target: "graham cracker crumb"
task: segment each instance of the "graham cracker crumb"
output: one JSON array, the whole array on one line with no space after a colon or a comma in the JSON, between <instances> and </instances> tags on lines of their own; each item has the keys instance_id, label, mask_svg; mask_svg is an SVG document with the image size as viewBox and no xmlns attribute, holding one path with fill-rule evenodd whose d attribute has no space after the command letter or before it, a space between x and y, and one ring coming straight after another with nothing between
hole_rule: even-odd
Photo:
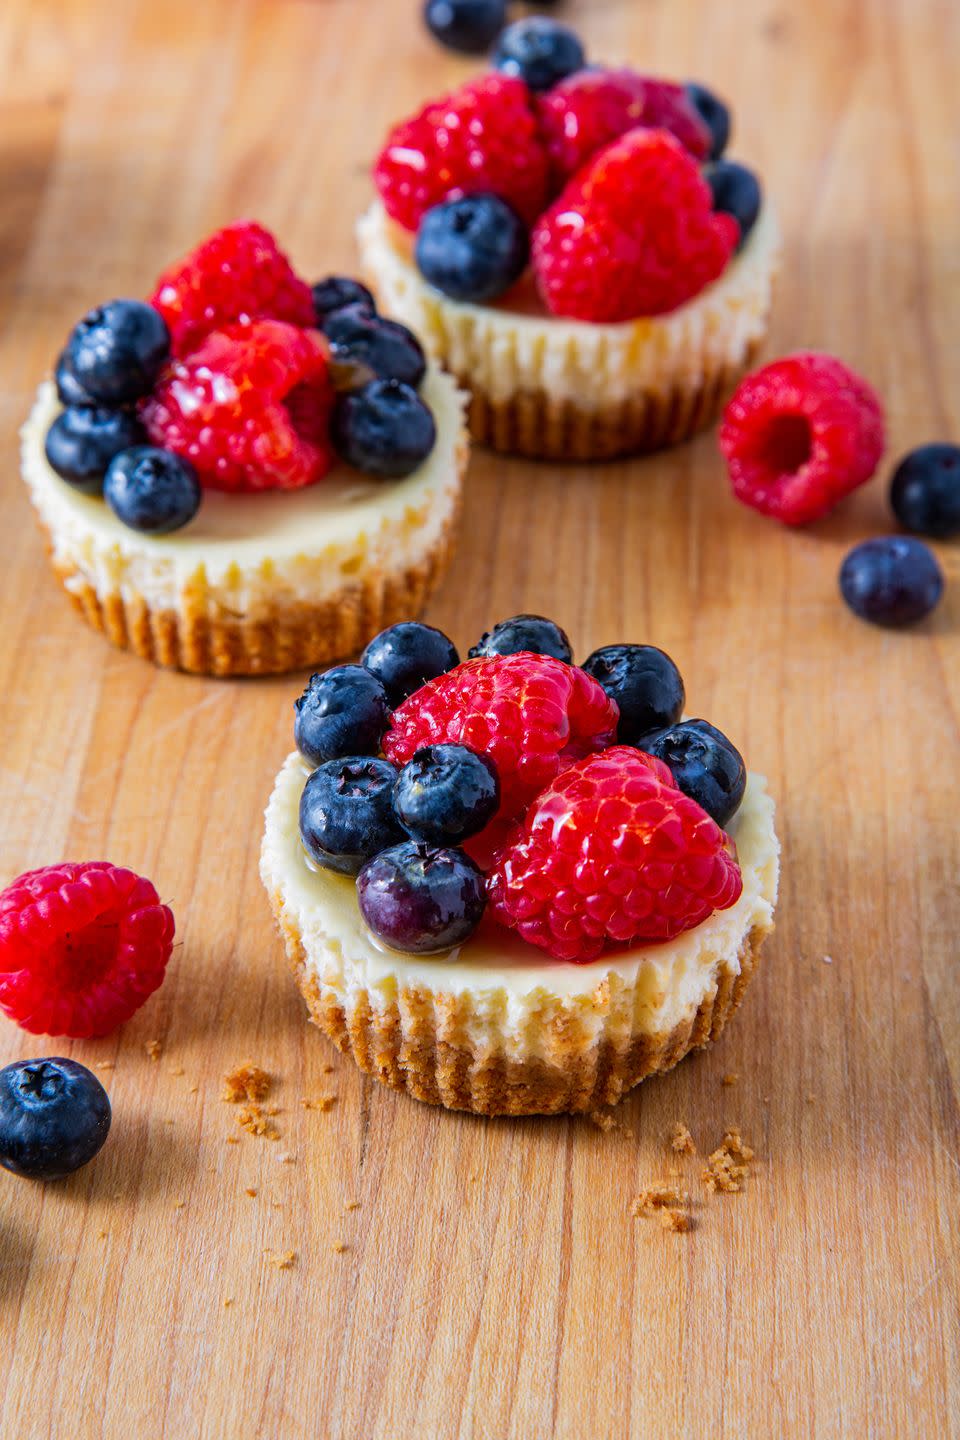
<instances>
[{"instance_id":1,"label":"graham cracker crumb","mask_svg":"<svg viewBox=\"0 0 960 1440\"><path fill-rule=\"evenodd\" d=\"M709 1157L707 1166L700 1175L708 1190L714 1193L733 1193L740 1192L749 1173L749 1163L754 1157L754 1151L744 1143L738 1129L733 1126L725 1131L721 1144Z\"/></svg>"},{"instance_id":2,"label":"graham cracker crumb","mask_svg":"<svg viewBox=\"0 0 960 1440\"><path fill-rule=\"evenodd\" d=\"M159 1061L163 1049L162 1042L158 1039L152 1039L146 1042L145 1047L146 1054L154 1061Z\"/></svg>"},{"instance_id":3,"label":"graham cracker crumb","mask_svg":"<svg viewBox=\"0 0 960 1440\"><path fill-rule=\"evenodd\" d=\"M297 1159L296 1155L289 1153L284 1153L279 1156L280 1163L287 1164L295 1164Z\"/></svg>"},{"instance_id":4,"label":"graham cracker crumb","mask_svg":"<svg viewBox=\"0 0 960 1440\"><path fill-rule=\"evenodd\" d=\"M235 1303L233 1298L225 1298L223 1302L224 1308L229 1308Z\"/></svg>"},{"instance_id":5,"label":"graham cracker crumb","mask_svg":"<svg viewBox=\"0 0 960 1440\"><path fill-rule=\"evenodd\" d=\"M361 1208L361 1202L355 1200L347 1203L345 1206L345 1210L349 1211L353 1211Z\"/></svg>"},{"instance_id":6,"label":"graham cracker crumb","mask_svg":"<svg viewBox=\"0 0 960 1440\"><path fill-rule=\"evenodd\" d=\"M256 1197L258 1193L257 1189L254 1187L246 1187L245 1192L246 1195L252 1198Z\"/></svg>"},{"instance_id":7,"label":"graham cracker crumb","mask_svg":"<svg viewBox=\"0 0 960 1440\"><path fill-rule=\"evenodd\" d=\"M641 1191L634 1199L631 1205L631 1213L636 1217L649 1218L662 1209L689 1206L690 1194L677 1185L666 1182L658 1182Z\"/></svg>"},{"instance_id":8,"label":"graham cracker crumb","mask_svg":"<svg viewBox=\"0 0 960 1440\"><path fill-rule=\"evenodd\" d=\"M179 1198L174 1204L173 1208L176 1210L180 1210L185 1208L186 1204L185 1200Z\"/></svg>"},{"instance_id":9,"label":"graham cracker crumb","mask_svg":"<svg viewBox=\"0 0 960 1440\"><path fill-rule=\"evenodd\" d=\"M334 1242L331 1247L334 1253L342 1254L348 1251L349 1247L343 1242Z\"/></svg>"},{"instance_id":10,"label":"graham cracker crumb","mask_svg":"<svg viewBox=\"0 0 960 1440\"><path fill-rule=\"evenodd\" d=\"M280 1132L271 1124L267 1114L260 1105L253 1103L242 1107L237 1116L238 1125L249 1134L273 1140L279 1140Z\"/></svg>"},{"instance_id":11,"label":"graham cracker crumb","mask_svg":"<svg viewBox=\"0 0 960 1440\"><path fill-rule=\"evenodd\" d=\"M168 1117L164 1119L164 1124L169 1125L173 1125L175 1122L172 1117Z\"/></svg>"},{"instance_id":12,"label":"graham cracker crumb","mask_svg":"<svg viewBox=\"0 0 960 1440\"><path fill-rule=\"evenodd\" d=\"M687 1232L693 1228L693 1222L690 1213L685 1210L669 1208L663 1208L659 1211L661 1224L664 1229L673 1232L682 1233Z\"/></svg>"},{"instance_id":13,"label":"graham cracker crumb","mask_svg":"<svg viewBox=\"0 0 960 1440\"><path fill-rule=\"evenodd\" d=\"M233 1145L237 1145L240 1143L239 1136L231 1135L226 1138L226 1143Z\"/></svg>"},{"instance_id":14,"label":"graham cracker crumb","mask_svg":"<svg viewBox=\"0 0 960 1440\"><path fill-rule=\"evenodd\" d=\"M633 1132L610 1112L597 1109L588 1113L588 1117L593 1124L604 1133L617 1132L631 1138Z\"/></svg>"},{"instance_id":15,"label":"graham cracker crumb","mask_svg":"<svg viewBox=\"0 0 960 1440\"><path fill-rule=\"evenodd\" d=\"M670 1146L673 1151L679 1154L696 1155L697 1151L691 1132L683 1122L677 1121L673 1127L670 1139Z\"/></svg>"},{"instance_id":16,"label":"graham cracker crumb","mask_svg":"<svg viewBox=\"0 0 960 1440\"><path fill-rule=\"evenodd\" d=\"M111 1060L105 1060L96 1063L96 1068L104 1071L114 1070L115 1066L115 1062Z\"/></svg>"},{"instance_id":17,"label":"graham cracker crumb","mask_svg":"<svg viewBox=\"0 0 960 1440\"><path fill-rule=\"evenodd\" d=\"M273 1255L267 1251L264 1252L267 1257L268 1264L279 1270L287 1270L292 1268L296 1259L296 1251L290 1250Z\"/></svg>"},{"instance_id":18,"label":"graham cracker crumb","mask_svg":"<svg viewBox=\"0 0 960 1440\"><path fill-rule=\"evenodd\" d=\"M189 1092L191 1095L199 1093L199 1086L195 1084L189 1087Z\"/></svg>"},{"instance_id":19,"label":"graham cracker crumb","mask_svg":"<svg viewBox=\"0 0 960 1440\"><path fill-rule=\"evenodd\" d=\"M305 1110L312 1111L319 1111L325 1113L330 1111L335 1103L337 1096L330 1094L324 1094L314 1098L305 1098L301 1099L301 1105Z\"/></svg>"},{"instance_id":20,"label":"graham cracker crumb","mask_svg":"<svg viewBox=\"0 0 960 1440\"><path fill-rule=\"evenodd\" d=\"M331 1064L326 1064L321 1067L322 1073L331 1074L335 1072L335 1067Z\"/></svg>"},{"instance_id":21,"label":"graham cracker crumb","mask_svg":"<svg viewBox=\"0 0 960 1440\"><path fill-rule=\"evenodd\" d=\"M168 1073L174 1077L181 1077L186 1073L183 1067L179 1065L174 1066L168 1067Z\"/></svg>"},{"instance_id":22,"label":"graham cracker crumb","mask_svg":"<svg viewBox=\"0 0 960 1440\"><path fill-rule=\"evenodd\" d=\"M221 1098L228 1103L250 1102L257 1104L265 1099L271 1089L272 1077L264 1070L251 1062L246 1062L224 1076L224 1089Z\"/></svg>"},{"instance_id":23,"label":"graham cracker crumb","mask_svg":"<svg viewBox=\"0 0 960 1440\"><path fill-rule=\"evenodd\" d=\"M105 1229L101 1229L98 1233L97 1238L102 1240L108 1237L109 1232Z\"/></svg>"},{"instance_id":24,"label":"graham cracker crumb","mask_svg":"<svg viewBox=\"0 0 960 1440\"><path fill-rule=\"evenodd\" d=\"M738 1072L730 1072L723 1075L721 1082L723 1086L728 1087L736 1085L740 1078Z\"/></svg>"}]
</instances>

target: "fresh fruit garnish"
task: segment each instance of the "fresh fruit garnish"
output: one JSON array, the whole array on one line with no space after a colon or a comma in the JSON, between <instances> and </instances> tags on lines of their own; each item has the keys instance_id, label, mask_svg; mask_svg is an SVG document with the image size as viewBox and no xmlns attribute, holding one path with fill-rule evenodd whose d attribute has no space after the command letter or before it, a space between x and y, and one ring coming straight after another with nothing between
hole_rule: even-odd
<instances>
[{"instance_id":1,"label":"fresh fruit garnish","mask_svg":"<svg viewBox=\"0 0 960 1440\"><path fill-rule=\"evenodd\" d=\"M73 406L86 407L95 406L97 403L78 381L72 369L67 351L65 348L58 357L55 368L54 377L58 398L65 407Z\"/></svg>"},{"instance_id":2,"label":"fresh fruit garnish","mask_svg":"<svg viewBox=\"0 0 960 1440\"><path fill-rule=\"evenodd\" d=\"M361 655L360 663L380 681L386 692L390 705L395 707L421 686L459 664L459 654L449 638L436 628L420 622L401 622L386 629L371 640Z\"/></svg>"},{"instance_id":3,"label":"fresh fruit garnish","mask_svg":"<svg viewBox=\"0 0 960 1440\"><path fill-rule=\"evenodd\" d=\"M58 864L21 875L0 894L0 1007L26 1031L82 1038L106 1035L131 1016L162 983L173 945L174 919L150 882L127 869L99 862Z\"/></svg>"},{"instance_id":4,"label":"fresh fruit garnish","mask_svg":"<svg viewBox=\"0 0 960 1440\"><path fill-rule=\"evenodd\" d=\"M554 779L534 801L488 877L489 902L498 921L559 959L580 962L595 959L610 943L665 942L734 904L742 892L742 877L727 837L702 808L675 788L669 770L657 760L631 748L618 746L581 760Z\"/></svg>"},{"instance_id":5,"label":"fresh fruit garnish","mask_svg":"<svg viewBox=\"0 0 960 1440\"><path fill-rule=\"evenodd\" d=\"M571 28L545 17L533 16L516 21L503 30L493 51L492 59L494 67L507 76L519 78L533 91L546 91L569 75L583 68L586 58L580 39Z\"/></svg>"},{"instance_id":6,"label":"fresh fruit garnish","mask_svg":"<svg viewBox=\"0 0 960 1440\"><path fill-rule=\"evenodd\" d=\"M35 1180L56 1180L72 1173L93 1159L106 1141L111 1126L111 1105L101 1082L83 1065L60 1056L16 1061L0 1070L0 1166L15 1174Z\"/></svg>"},{"instance_id":7,"label":"fresh fruit garnish","mask_svg":"<svg viewBox=\"0 0 960 1440\"><path fill-rule=\"evenodd\" d=\"M433 207L423 216L417 238L415 253L417 265L424 276L436 289L460 302L486 303L498 298L520 278L529 260L529 234L523 221L508 203L491 194L465 196Z\"/></svg>"},{"instance_id":8,"label":"fresh fruit garnish","mask_svg":"<svg viewBox=\"0 0 960 1440\"><path fill-rule=\"evenodd\" d=\"M709 155L710 160L717 160L722 156L729 142L731 130L731 117L729 107L708 88L696 82L687 82L685 89L692 104L710 132L711 140Z\"/></svg>"},{"instance_id":9,"label":"fresh fruit garnish","mask_svg":"<svg viewBox=\"0 0 960 1440\"><path fill-rule=\"evenodd\" d=\"M413 388L395 379L376 379L358 389L338 395L331 422L331 439L340 458L364 473L386 479L402 479L416 471L430 454L436 442L436 425L432 414Z\"/></svg>"},{"instance_id":10,"label":"fresh fruit garnish","mask_svg":"<svg viewBox=\"0 0 960 1440\"><path fill-rule=\"evenodd\" d=\"M399 951L416 954L434 954L450 950L468 938L481 919L487 902L483 874L462 850L451 848L436 849L412 839L382 852L367 863L357 876L357 892L360 911L369 929L387 945Z\"/></svg>"},{"instance_id":11,"label":"fresh fruit garnish","mask_svg":"<svg viewBox=\"0 0 960 1440\"><path fill-rule=\"evenodd\" d=\"M880 401L869 384L833 356L804 351L773 362L743 379L725 410L719 440L735 495L751 507L791 525L805 524L828 514L840 500L872 477L884 448L884 419Z\"/></svg>"},{"instance_id":12,"label":"fresh fruit garnish","mask_svg":"<svg viewBox=\"0 0 960 1440\"><path fill-rule=\"evenodd\" d=\"M740 234L737 248L741 250L755 225L762 206L762 191L757 177L746 167L731 161L720 160L705 167L703 173L711 191L715 210L732 216L737 222Z\"/></svg>"},{"instance_id":13,"label":"fresh fruit garnish","mask_svg":"<svg viewBox=\"0 0 960 1440\"><path fill-rule=\"evenodd\" d=\"M313 861L322 867L355 876L370 858L401 840L403 832L393 810L392 799L398 771L387 761L370 756L356 756L327 761L314 770L304 785L299 808L299 825L302 844Z\"/></svg>"},{"instance_id":14,"label":"fresh fruit garnish","mask_svg":"<svg viewBox=\"0 0 960 1440\"><path fill-rule=\"evenodd\" d=\"M500 789L495 767L490 759L457 744L438 744L419 749L399 773L394 793L394 809L403 828L414 838L435 845L457 845L482 830L499 810Z\"/></svg>"},{"instance_id":15,"label":"fresh fruit garnish","mask_svg":"<svg viewBox=\"0 0 960 1440\"><path fill-rule=\"evenodd\" d=\"M66 407L55 419L48 430L45 441L45 456L52 469L73 487L87 494L96 495L102 492L104 474L114 457L129 448L143 443L146 438L145 431L134 412L125 410L86 405Z\"/></svg>"},{"instance_id":16,"label":"fresh fruit garnish","mask_svg":"<svg viewBox=\"0 0 960 1440\"><path fill-rule=\"evenodd\" d=\"M944 583L941 568L929 547L913 537L892 536L867 540L850 551L844 559L840 572L840 587L843 598L854 613L863 619L879 625L897 627L913 624L929 615L941 599Z\"/></svg>"},{"instance_id":17,"label":"fresh fruit garnish","mask_svg":"<svg viewBox=\"0 0 960 1440\"><path fill-rule=\"evenodd\" d=\"M88 312L73 329L66 345L67 364L81 390L98 405L117 405L134 402L149 392L170 354L171 337L164 321L153 307L139 300L117 299L108 302Z\"/></svg>"},{"instance_id":18,"label":"fresh fruit garnish","mask_svg":"<svg viewBox=\"0 0 960 1440\"><path fill-rule=\"evenodd\" d=\"M326 317L323 330L330 343L333 360L339 363L362 366L380 378L397 380L416 389L422 380L426 370L426 361L423 349L417 337L403 324L380 317L360 302L336 310Z\"/></svg>"},{"instance_id":19,"label":"fresh fruit garnish","mask_svg":"<svg viewBox=\"0 0 960 1440\"><path fill-rule=\"evenodd\" d=\"M947 443L931 443L919 447L903 457L894 471L890 489L890 502L897 519L905 529L934 538L947 539L960 533L960 446Z\"/></svg>"},{"instance_id":20,"label":"fresh fruit garnish","mask_svg":"<svg viewBox=\"0 0 960 1440\"><path fill-rule=\"evenodd\" d=\"M423 11L426 24L434 37L447 47L464 53L481 54L488 50L506 22L506 0L425 0Z\"/></svg>"},{"instance_id":21,"label":"fresh fruit garnish","mask_svg":"<svg viewBox=\"0 0 960 1440\"><path fill-rule=\"evenodd\" d=\"M386 692L379 679L362 665L349 664L335 667L313 675L303 693L295 702L294 740L300 753L315 767L333 759L377 754L383 735L390 723L390 708Z\"/></svg>"},{"instance_id":22,"label":"fresh fruit garnish","mask_svg":"<svg viewBox=\"0 0 960 1440\"><path fill-rule=\"evenodd\" d=\"M168 450L143 445L122 451L111 462L103 482L103 497L121 522L140 533L167 534L184 527L194 518L200 506L202 493L196 472L190 462Z\"/></svg>"},{"instance_id":23,"label":"fresh fruit garnish","mask_svg":"<svg viewBox=\"0 0 960 1440\"><path fill-rule=\"evenodd\" d=\"M723 828L727 825L741 804L746 786L746 769L741 755L724 734L703 719L694 719L649 732L638 741L639 748L664 762L670 770L677 788L696 802Z\"/></svg>"},{"instance_id":24,"label":"fresh fruit garnish","mask_svg":"<svg viewBox=\"0 0 960 1440\"><path fill-rule=\"evenodd\" d=\"M324 329L327 319L335 312L348 306L359 304L365 307L370 314L376 313L376 306L373 295L366 286L353 278L340 276L329 276L313 285L311 290L316 322L320 329Z\"/></svg>"},{"instance_id":25,"label":"fresh fruit garnish","mask_svg":"<svg viewBox=\"0 0 960 1440\"><path fill-rule=\"evenodd\" d=\"M619 714L617 737L621 744L637 744L642 736L651 730L675 724L681 717L685 699L684 683L677 666L666 653L652 645L617 644L598 648L584 662L583 669L596 680L616 703Z\"/></svg>"},{"instance_id":26,"label":"fresh fruit garnish","mask_svg":"<svg viewBox=\"0 0 960 1440\"><path fill-rule=\"evenodd\" d=\"M470 658L526 652L550 656L569 664L573 662L573 652L568 636L555 622L543 616L523 613L498 622L469 651Z\"/></svg>"}]
</instances>

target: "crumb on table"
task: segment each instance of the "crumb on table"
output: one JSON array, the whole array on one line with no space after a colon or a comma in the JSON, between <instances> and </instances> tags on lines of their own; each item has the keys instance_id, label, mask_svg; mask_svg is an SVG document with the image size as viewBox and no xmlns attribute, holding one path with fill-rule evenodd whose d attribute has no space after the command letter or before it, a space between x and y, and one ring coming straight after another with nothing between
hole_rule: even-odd
<instances>
[{"instance_id":1,"label":"crumb on table","mask_svg":"<svg viewBox=\"0 0 960 1440\"><path fill-rule=\"evenodd\" d=\"M664 1207L659 1212L661 1227L671 1232L684 1233L692 1229L693 1221L689 1211L684 1209Z\"/></svg>"},{"instance_id":2,"label":"crumb on table","mask_svg":"<svg viewBox=\"0 0 960 1440\"><path fill-rule=\"evenodd\" d=\"M154 1061L159 1061L163 1049L162 1042L158 1039L152 1039L147 1041L144 1047L147 1055Z\"/></svg>"},{"instance_id":3,"label":"crumb on table","mask_svg":"<svg viewBox=\"0 0 960 1440\"><path fill-rule=\"evenodd\" d=\"M697 1155L696 1146L689 1128L682 1121L677 1121L673 1127L670 1138L670 1148L678 1154Z\"/></svg>"},{"instance_id":4,"label":"crumb on table","mask_svg":"<svg viewBox=\"0 0 960 1440\"><path fill-rule=\"evenodd\" d=\"M271 1140L276 1140L280 1138L280 1132L271 1122L269 1115L274 1112L265 1111L259 1104L252 1103L242 1107L237 1116L238 1125L249 1134Z\"/></svg>"},{"instance_id":5,"label":"crumb on table","mask_svg":"<svg viewBox=\"0 0 960 1440\"><path fill-rule=\"evenodd\" d=\"M176 1065L168 1067L168 1073L173 1077L178 1078L183 1076L185 1072L183 1066L179 1065Z\"/></svg>"},{"instance_id":6,"label":"crumb on table","mask_svg":"<svg viewBox=\"0 0 960 1440\"><path fill-rule=\"evenodd\" d=\"M337 1097L332 1094L323 1094L313 1098L305 1098L301 1099L301 1105L305 1110L312 1111L319 1111L325 1113L330 1111L335 1103Z\"/></svg>"},{"instance_id":7,"label":"crumb on table","mask_svg":"<svg viewBox=\"0 0 960 1440\"><path fill-rule=\"evenodd\" d=\"M632 1132L627 1126L617 1119L612 1112L596 1109L588 1112L588 1119L599 1129L604 1133L616 1132L632 1138Z\"/></svg>"},{"instance_id":8,"label":"crumb on table","mask_svg":"<svg viewBox=\"0 0 960 1440\"><path fill-rule=\"evenodd\" d=\"M728 1087L736 1085L740 1078L738 1072L729 1072L724 1074L721 1082L723 1086Z\"/></svg>"},{"instance_id":9,"label":"crumb on table","mask_svg":"<svg viewBox=\"0 0 960 1440\"><path fill-rule=\"evenodd\" d=\"M265 1251L268 1264L279 1270L287 1270L292 1268L296 1259L296 1252L292 1250L288 1250L271 1256L270 1251Z\"/></svg>"},{"instance_id":10,"label":"crumb on table","mask_svg":"<svg viewBox=\"0 0 960 1440\"><path fill-rule=\"evenodd\" d=\"M261 1067L248 1061L224 1075L224 1089L221 1098L228 1103L252 1102L257 1104L265 1099L269 1093L272 1085L272 1077Z\"/></svg>"},{"instance_id":11,"label":"crumb on table","mask_svg":"<svg viewBox=\"0 0 960 1440\"><path fill-rule=\"evenodd\" d=\"M735 1193L743 1190L743 1183L749 1173L749 1163L754 1157L754 1152L742 1139L739 1129L730 1126L725 1132L720 1145L709 1155L707 1165L700 1174L708 1190L717 1193Z\"/></svg>"},{"instance_id":12,"label":"crumb on table","mask_svg":"<svg viewBox=\"0 0 960 1440\"><path fill-rule=\"evenodd\" d=\"M350 1202L347 1202L344 1208L348 1211L355 1211L361 1207L361 1202L355 1200Z\"/></svg>"},{"instance_id":13,"label":"crumb on table","mask_svg":"<svg viewBox=\"0 0 960 1440\"><path fill-rule=\"evenodd\" d=\"M689 1209L691 1195L678 1184L667 1182L657 1182L639 1193L631 1203L631 1213L638 1218L659 1218L661 1225L667 1230L682 1232L690 1230L693 1224Z\"/></svg>"},{"instance_id":14,"label":"crumb on table","mask_svg":"<svg viewBox=\"0 0 960 1440\"><path fill-rule=\"evenodd\" d=\"M256 1197L258 1193L257 1189L254 1187L246 1187L245 1192L246 1195L252 1198Z\"/></svg>"}]
</instances>

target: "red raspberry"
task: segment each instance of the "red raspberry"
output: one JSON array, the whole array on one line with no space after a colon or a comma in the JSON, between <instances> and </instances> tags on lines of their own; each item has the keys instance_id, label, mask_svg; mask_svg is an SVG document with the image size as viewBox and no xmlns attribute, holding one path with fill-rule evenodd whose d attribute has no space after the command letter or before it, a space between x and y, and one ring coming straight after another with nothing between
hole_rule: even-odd
<instances>
[{"instance_id":1,"label":"red raspberry","mask_svg":"<svg viewBox=\"0 0 960 1440\"><path fill-rule=\"evenodd\" d=\"M264 320L211 333L194 353L171 364L141 409L142 418L152 442L190 459L207 488L237 492L301 488L320 480L333 462L327 427L334 397L326 354L318 334L278 321Z\"/></svg>"},{"instance_id":2,"label":"red raspberry","mask_svg":"<svg viewBox=\"0 0 960 1440\"><path fill-rule=\"evenodd\" d=\"M486 884L493 913L501 923L559 959L580 962L596 958L608 943L663 942L701 923L716 911L730 908L742 893L742 877L728 837L696 803L675 788L668 767L630 747L616 746L578 762L558 776L533 803L510 844L502 850Z\"/></svg>"},{"instance_id":3,"label":"red raspberry","mask_svg":"<svg viewBox=\"0 0 960 1440\"><path fill-rule=\"evenodd\" d=\"M59 864L20 875L0 895L0 1007L26 1031L78 1038L105 1036L131 1016L162 983L173 945L174 919L149 880L103 861Z\"/></svg>"},{"instance_id":4,"label":"red raspberry","mask_svg":"<svg viewBox=\"0 0 960 1440\"><path fill-rule=\"evenodd\" d=\"M307 327L316 323L311 291L296 275L272 234L258 224L240 221L218 231L160 277L151 301L169 326L174 356L187 355L210 333L238 321L272 318Z\"/></svg>"},{"instance_id":5,"label":"red raspberry","mask_svg":"<svg viewBox=\"0 0 960 1440\"><path fill-rule=\"evenodd\" d=\"M593 322L614 322L669 312L695 296L722 273L737 245L740 227L730 214L713 213L711 192L694 160L673 136L662 130L636 129L598 153L568 185L533 230L532 259L540 292L551 313Z\"/></svg>"},{"instance_id":6,"label":"red raspberry","mask_svg":"<svg viewBox=\"0 0 960 1440\"><path fill-rule=\"evenodd\" d=\"M743 380L726 408L719 440L736 497L763 513L797 526L825 516L843 497L872 477L885 446L882 406L873 388L836 358L811 352L792 355L769 364Z\"/></svg>"},{"instance_id":7,"label":"red raspberry","mask_svg":"<svg viewBox=\"0 0 960 1440\"><path fill-rule=\"evenodd\" d=\"M383 742L384 754L395 764L404 765L421 746L445 742L460 743L491 758L496 766L501 786L501 816L516 816L564 766L612 741L619 718L617 706L594 679L578 668L548 656L520 653L470 659L418 689L398 707Z\"/></svg>"},{"instance_id":8,"label":"red raspberry","mask_svg":"<svg viewBox=\"0 0 960 1440\"><path fill-rule=\"evenodd\" d=\"M477 192L491 192L508 202L530 223L541 213L548 199L548 162L534 116L530 93L522 80L491 72L428 105L417 115L395 127L374 166L373 178L388 213L407 229L415 232L425 211L446 200Z\"/></svg>"}]
</instances>

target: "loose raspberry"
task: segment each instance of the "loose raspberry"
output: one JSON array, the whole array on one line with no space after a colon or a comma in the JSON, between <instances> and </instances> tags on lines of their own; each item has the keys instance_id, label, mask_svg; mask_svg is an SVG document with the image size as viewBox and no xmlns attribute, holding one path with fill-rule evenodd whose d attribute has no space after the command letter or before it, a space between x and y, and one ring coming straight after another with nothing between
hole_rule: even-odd
<instances>
[{"instance_id":1,"label":"loose raspberry","mask_svg":"<svg viewBox=\"0 0 960 1440\"><path fill-rule=\"evenodd\" d=\"M807 352L781 358L744 379L726 408L719 438L735 496L759 511L796 526L825 516L841 499L873 476L884 448L884 416L878 396L866 382L833 356Z\"/></svg>"},{"instance_id":2,"label":"loose raspberry","mask_svg":"<svg viewBox=\"0 0 960 1440\"><path fill-rule=\"evenodd\" d=\"M143 406L141 417L153 442L191 460L204 487L235 492L301 488L319 481L330 467L329 419L334 397L326 355L319 335L279 321L264 320L211 333L194 353L173 363Z\"/></svg>"},{"instance_id":3,"label":"loose raspberry","mask_svg":"<svg viewBox=\"0 0 960 1440\"><path fill-rule=\"evenodd\" d=\"M259 224L239 221L218 231L160 277L151 301L169 326L174 356L183 356L194 350L207 335L235 322L268 318L287 321L293 325L312 326L316 321L310 288L298 278L272 235Z\"/></svg>"},{"instance_id":4,"label":"loose raspberry","mask_svg":"<svg viewBox=\"0 0 960 1440\"><path fill-rule=\"evenodd\" d=\"M529 90L522 80L491 72L436 101L394 129L374 166L373 178L388 213L408 230L416 231L425 212L445 200L481 192L495 193L531 223L541 213L548 199L548 159L538 132Z\"/></svg>"},{"instance_id":5,"label":"loose raspberry","mask_svg":"<svg viewBox=\"0 0 960 1440\"><path fill-rule=\"evenodd\" d=\"M742 877L728 837L696 803L676 789L665 764L630 747L616 746L578 762L559 775L534 802L487 879L491 911L501 923L559 959L580 962L592 960L610 943L663 942L701 923L716 911L730 908L742 893Z\"/></svg>"},{"instance_id":6,"label":"loose raspberry","mask_svg":"<svg viewBox=\"0 0 960 1440\"><path fill-rule=\"evenodd\" d=\"M106 1035L131 1016L162 983L173 945L174 919L170 909L160 903L154 884L129 870L101 861L57 865L21 874L0 895L0 1009L29 1032L84 1038Z\"/></svg>"},{"instance_id":7,"label":"loose raspberry","mask_svg":"<svg viewBox=\"0 0 960 1440\"><path fill-rule=\"evenodd\" d=\"M722 273L736 247L740 230L732 216L712 212L712 195L694 160L673 136L662 130L636 129L598 153L568 184L534 229L532 247L534 269L541 294L551 313L592 322L615 322L669 312L695 296Z\"/></svg>"}]
</instances>

